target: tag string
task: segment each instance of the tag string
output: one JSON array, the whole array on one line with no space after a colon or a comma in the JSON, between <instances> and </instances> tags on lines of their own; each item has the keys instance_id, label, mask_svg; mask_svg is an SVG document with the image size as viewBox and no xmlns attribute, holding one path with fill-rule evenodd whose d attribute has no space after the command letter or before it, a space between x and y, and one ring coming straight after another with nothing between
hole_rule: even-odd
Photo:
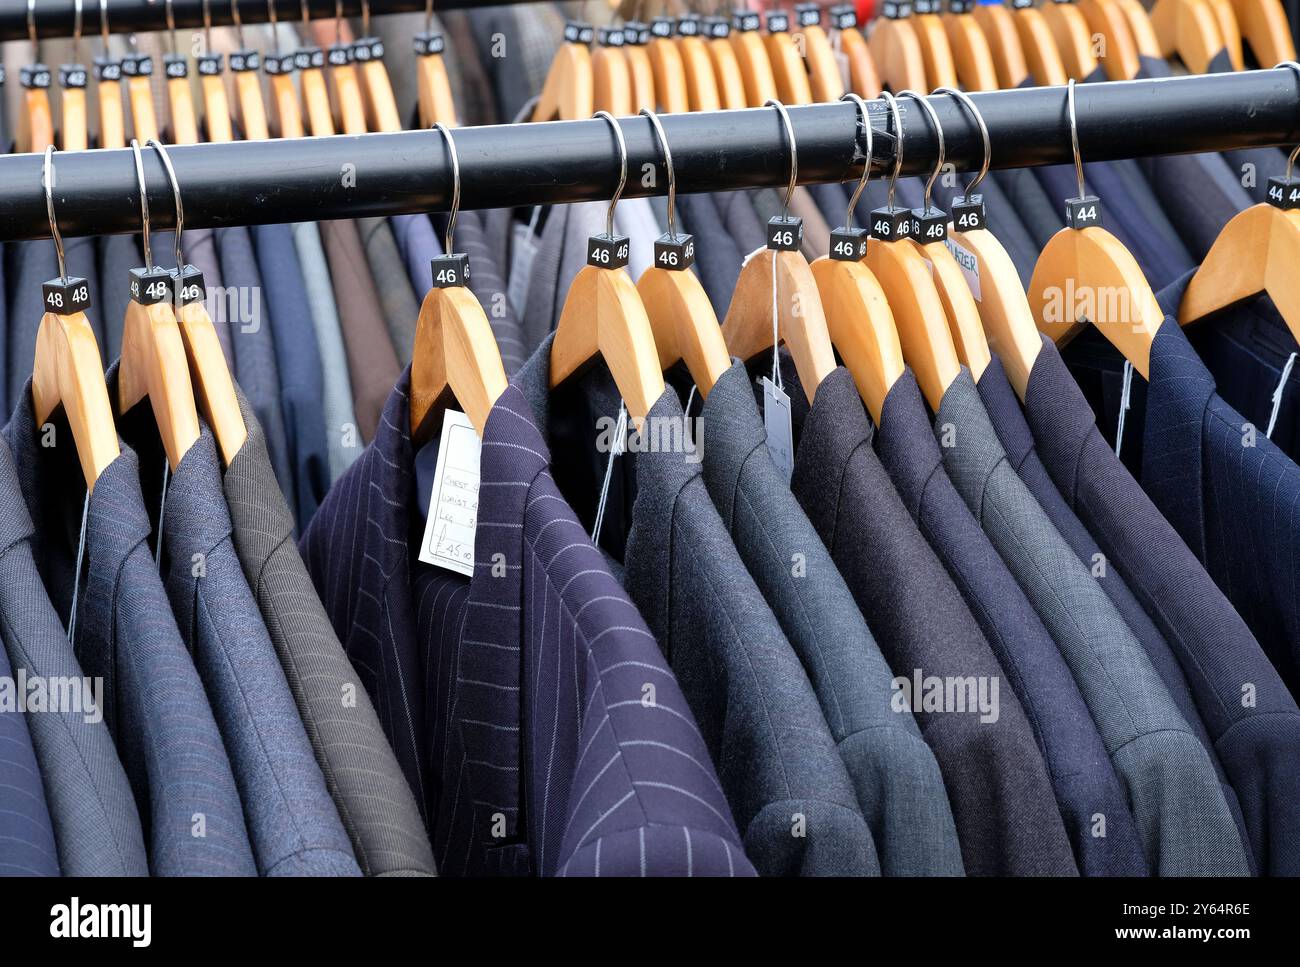
<instances>
[{"instance_id":1,"label":"tag string","mask_svg":"<svg viewBox=\"0 0 1300 967\"><path fill-rule=\"evenodd\" d=\"M1121 400L1116 433L1115 452L1117 459L1120 455L1127 411L1130 407L1131 399L1131 387L1134 368L1131 362L1126 360L1124 365Z\"/></svg>"},{"instance_id":2,"label":"tag string","mask_svg":"<svg viewBox=\"0 0 1300 967\"><path fill-rule=\"evenodd\" d=\"M165 505L170 475L170 467L168 461L164 459L162 486L160 498L159 513L156 541L156 562L160 574L163 549L163 533Z\"/></svg>"},{"instance_id":3,"label":"tag string","mask_svg":"<svg viewBox=\"0 0 1300 967\"><path fill-rule=\"evenodd\" d=\"M772 375L772 381L777 388L784 391L779 364L779 324L778 295L777 291L778 281L776 265L777 259L777 253L773 252L771 264L772 312L773 340Z\"/></svg>"},{"instance_id":4,"label":"tag string","mask_svg":"<svg viewBox=\"0 0 1300 967\"><path fill-rule=\"evenodd\" d=\"M71 608L67 633L70 644L75 648L78 605L82 571L87 540L88 514L90 492L88 488L83 504L83 512L80 529Z\"/></svg>"},{"instance_id":5,"label":"tag string","mask_svg":"<svg viewBox=\"0 0 1300 967\"><path fill-rule=\"evenodd\" d=\"M1284 391L1297 358L1297 353L1292 351L1281 373L1279 381L1272 396L1272 409L1266 433L1266 437L1270 439L1278 417Z\"/></svg>"},{"instance_id":6,"label":"tag string","mask_svg":"<svg viewBox=\"0 0 1300 967\"><path fill-rule=\"evenodd\" d=\"M628 417L624 402L620 400L619 413L607 463L592 533L592 543L598 546L607 504L615 458L623 451Z\"/></svg>"}]
</instances>

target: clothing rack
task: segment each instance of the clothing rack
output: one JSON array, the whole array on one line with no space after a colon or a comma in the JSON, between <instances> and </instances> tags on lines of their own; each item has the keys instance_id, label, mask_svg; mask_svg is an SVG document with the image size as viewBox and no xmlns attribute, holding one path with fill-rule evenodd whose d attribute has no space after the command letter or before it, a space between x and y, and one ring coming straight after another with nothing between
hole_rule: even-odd
<instances>
[{"instance_id":1,"label":"clothing rack","mask_svg":"<svg viewBox=\"0 0 1300 967\"><path fill-rule=\"evenodd\" d=\"M277 20L284 23L301 23L304 2L313 21L334 19L336 12L335 0L207 0L210 26L226 26L234 24L233 2L238 2L238 16L244 26L270 22L268 4L274 3ZM110 32L116 34L167 29L164 0L108 0L108 17ZM71 37L75 29L75 0L38 0L34 14L38 38ZM26 0L1 0L0 5L0 40L29 40ZM204 24L204 0L171 0L176 28L202 28ZM425 10L425 0L370 0L369 7L372 16ZM91 39L101 32L101 13L99 0L82 0L82 37ZM509 5L530 0L435 0L434 10ZM342 16L360 18L363 14L363 0L342 0Z\"/></svg>"},{"instance_id":2,"label":"clothing rack","mask_svg":"<svg viewBox=\"0 0 1300 967\"><path fill-rule=\"evenodd\" d=\"M435 131L409 132L169 147L183 197L186 227L197 228L401 214L448 209L452 186L446 143ZM1292 69L1089 84L1076 86L1079 145L1085 162L1294 143L1300 139L1300 80ZM618 183L618 153L608 123L598 120L460 128L454 134L461 174L463 209L482 209L609 199ZM666 116L661 119L672 152L678 192L700 192L787 185L790 153L778 114L769 108ZM68 237L128 233L140 230L137 181L130 149L56 153L54 199L60 232ZM1073 163L1065 87L1022 89L971 94L990 130L993 169ZM789 107L797 149L799 183L846 181L859 177L866 147L854 103ZM50 237L40 154L0 156L0 240ZM621 119L628 155L626 197L667 194L660 147L647 118ZM983 159L982 139L969 113L951 96L930 97L942 124L948 159L959 171L977 170ZM935 164L938 139L925 114L906 98L899 100L904 132L904 175L927 174ZM172 189L155 151L143 152L152 229L174 225ZM870 101L877 175L892 170L894 139L886 134L887 105ZM650 185L644 175L650 164L658 175Z\"/></svg>"}]
</instances>

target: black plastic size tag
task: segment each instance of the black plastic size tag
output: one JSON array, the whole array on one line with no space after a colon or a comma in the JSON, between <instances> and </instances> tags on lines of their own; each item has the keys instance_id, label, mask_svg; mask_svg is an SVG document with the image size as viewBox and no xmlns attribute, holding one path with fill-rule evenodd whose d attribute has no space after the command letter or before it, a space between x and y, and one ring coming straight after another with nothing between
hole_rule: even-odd
<instances>
[{"instance_id":1,"label":"black plastic size tag","mask_svg":"<svg viewBox=\"0 0 1300 967\"><path fill-rule=\"evenodd\" d=\"M725 18L718 16L709 16L704 19L704 31L710 39L722 39L729 36L731 29L731 25Z\"/></svg>"},{"instance_id":2,"label":"black plastic size tag","mask_svg":"<svg viewBox=\"0 0 1300 967\"><path fill-rule=\"evenodd\" d=\"M597 30L598 41L600 45L610 47L621 47L625 46L626 40L625 30L621 27L602 26Z\"/></svg>"},{"instance_id":3,"label":"black plastic size tag","mask_svg":"<svg viewBox=\"0 0 1300 967\"><path fill-rule=\"evenodd\" d=\"M987 227L987 216L981 193L968 196L955 196L952 201L951 220L955 230L961 232L983 229Z\"/></svg>"},{"instance_id":4,"label":"black plastic size tag","mask_svg":"<svg viewBox=\"0 0 1300 967\"><path fill-rule=\"evenodd\" d=\"M1013 9L1026 9L1033 6L1033 0L1011 0L1011 5Z\"/></svg>"},{"instance_id":5,"label":"black plastic size tag","mask_svg":"<svg viewBox=\"0 0 1300 967\"><path fill-rule=\"evenodd\" d=\"M800 27L820 25L822 17L821 7L817 3L806 2L794 4L795 23Z\"/></svg>"},{"instance_id":6,"label":"black plastic size tag","mask_svg":"<svg viewBox=\"0 0 1300 967\"><path fill-rule=\"evenodd\" d=\"M355 62L362 63L382 60L385 53L384 43L380 37L366 37L354 41L352 45L352 58Z\"/></svg>"},{"instance_id":7,"label":"black plastic size tag","mask_svg":"<svg viewBox=\"0 0 1300 967\"><path fill-rule=\"evenodd\" d=\"M129 270L129 292L132 300L142 305L150 305L172 301L173 275L160 267L147 268L141 267Z\"/></svg>"},{"instance_id":8,"label":"black plastic size tag","mask_svg":"<svg viewBox=\"0 0 1300 967\"><path fill-rule=\"evenodd\" d=\"M735 10L732 16L732 29L738 32L746 32L758 30L761 23L760 15L756 12L747 10Z\"/></svg>"},{"instance_id":9,"label":"black plastic size tag","mask_svg":"<svg viewBox=\"0 0 1300 967\"><path fill-rule=\"evenodd\" d=\"M327 50L326 59L328 64L333 67L338 67L345 66L352 63L352 49L350 44L344 43L336 43L329 46Z\"/></svg>"},{"instance_id":10,"label":"black plastic size tag","mask_svg":"<svg viewBox=\"0 0 1300 967\"><path fill-rule=\"evenodd\" d=\"M169 270L174 291L178 294L177 304L181 307L196 303L206 302L206 284L201 270L191 264L186 264L180 269Z\"/></svg>"},{"instance_id":11,"label":"black plastic size tag","mask_svg":"<svg viewBox=\"0 0 1300 967\"><path fill-rule=\"evenodd\" d=\"M309 46L298 49L293 56L296 70L320 69L324 67L326 59L324 51L319 46Z\"/></svg>"},{"instance_id":12,"label":"black plastic size tag","mask_svg":"<svg viewBox=\"0 0 1300 967\"><path fill-rule=\"evenodd\" d=\"M787 215L785 216L775 216L769 219L766 226L767 244L768 249L778 251L799 251L803 240L803 231L802 218Z\"/></svg>"},{"instance_id":13,"label":"black plastic size tag","mask_svg":"<svg viewBox=\"0 0 1300 967\"><path fill-rule=\"evenodd\" d=\"M59 85L65 89L83 89L87 87L88 79L88 72L86 66L82 64L62 64L59 69Z\"/></svg>"},{"instance_id":14,"label":"black plastic size tag","mask_svg":"<svg viewBox=\"0 0 1300 967\"><path fill-rule=\"evenodd\" d=\"M231 52L229 56L229 62L232 72L239 73L255 71L259 70L261 66L261 57L260 52L250 49L244 49Z\"/></svg>"},{"instance_id":15,"label":"black plastic size tag","mask_svg":"<svg viewBox=\"0 0 1300 967\"><path fill-rule=\"evenodd\" d=\"M1067 199L1065 203L1066 207L1066 223L1070 228L1080 229L1102 225L1103 211L1098 197L1094 195L1086 195L1080 198Z\"/></svg>"},{"instance_id":16,"label":"black plastic size tag","mask_svg":"<svg viewBox=\"0 0 1300 967\"><path fill-rule=\"evenodd\" d=\"M767 30L771 34L788 32L790 27L790 17L785 11L777 10L765 12L764 18Z\"/></svg>"},{"instance_id":17,"label":"black plastic size tag","mask_svg":"<svg viewBox=\"0 0 1300 967\"><path fill-rule=\"evenodd\" d=\"M42 302L45 311L65 316L88 310L92 306L88 281L79 277L59 277L42 284Z\"/></svg>"},{"instance_id":18,"label":"black plastic size tag","mask_svg":"<svg viewBox=\"0 0 1300 967\"><path fill-rule=\"evenodd\" d=\"M444 52L445 46L445 38L441 32L418 32L413 39L413 45L416 56L423 57L438 55Z\"/></svg>"},{"instance_id":19,"label":"black plastic size tag","mask_svg":"<svg viewBox=\"0 0 1300 967\"><path fill-rule=\"evenodd\" d=\"M1268 179L1268 185L1267 196L1269 203L1278 208L1288 210L1300 208L1300 178L1293 177L1289 178L1275 176Z\"/></svg>"},{"instance_id":20,"label":"black plastic size tag","mask_svg":"<svg viewBox=\"0 0 1300 967\"><path fill-rule=\"evenodd\" d=\"M121 62L115 58L98 56L93 59L94 76L97 81L117 81L121 79Z\"/></svg>"},{"instance_id":21,"label":"black plastic size tag","mask_svg":"<svg viewBox=\"0 0 1300 967\"><path fill-rule=\"evenodd\" d=\"M941 209L932 206L928 208L917 208L912 210L912 238L923 245L933 242L941 242L947 238L948 215Z\"/></svg>"},{"instance_id":22,"label":"black plastic size tag","mask_svg":"<svg viewBox=\"0 0 1300 967\"><path fill-rule=\"evenodd\" d=\"M122 74L127 77L148 77L153 75L153 63L152 56L148 54L128 54L122 58Z\"/></svg>"},{"instance_id":23,"label":"black plastic size tag","mask_svg":"<svg viewBox=\"0 0 1300 967\"><path fill-rule=\"evenodd\" d=\"M870 237L886 241L895 241L910 237L911 233L912 212L908 209L899 207L890 208L886 206L873 210L871 214Z\"/></svg>"},{"instance_id":24,"label":"black plastic size tag","mask_svg":"<svg viewBox=\"0 0 1300 967\"><path fill-rule=\"evenodd\" d=\"M975 4L974 0L948 0L948 12L955 14L966 14L972 11Z\"/></svg>"},{"instance_id":25,"label":"black plastic size tag","mask_svg":"<svg viewBox=\"0 0 1300 967\"><path fill-rule=\"evenodd\" d=\"M852 29L857 26L857 17L855 7L851 4L839 4L830 8L829 15L831 24L834 28L842 30Z\"/></svg>"},{"instance_id":26,"label":"black plastic size tag","mask_svg":"<svg viewBox=\"0 0 1300 967\"><path fill-rule=\"evenodd\" d=\"M182 79L189 76L188 58L180 54L165 54L163 58L164 74L168 79Z\"/></svg>"},{"instance_id":27,"label":"black plastic size tag","mask_svg":"<svg viewBox=\"0 0 1300 967\"><path fill-rule=\"evenodd\" d=\"M576 20L570 20L565 22L564 33L564 41L571 43L590 44L594 38L594 27L589 23Z\"/></svg>"},{"instance_id":28,"label":"black plastic size tag","mask_svg":"<svg viewBox=\"0 0 1300 967\"><path fill-rule=\"evenodd\" d=\"M627 236L615 234L601 234L589 237L588 243L587 264L597 267L615 269L624 267L628 264L630 253L630 244Z\"/></svg>"},{"instance_id":29,"label":"black plastic size tag","mask_svg":"<svg viewBox=\"0 0 1300 967\"><path fill-rule=\"evenodd\" d=\"M911 0L886 0L881 7L881 16L890 19L903 19L911 16L913 11Z\"/></svg>"},{"instance_id":30,"label":"black plastic size tag","mask_svg":"<svg viewBox=\"0 0 1300 967\"><path fill-rule=\"evenodd\" d=\"M649 24L639 21L628 21L624 23L625 46L645 46L649 40Z\"/></svg>"},{"instance_id":31,"label":"black plastic size tag","mask_svg":"<svg viewBox=\"0 0 1300 967\"><path fill-rule=\"evenodd\" d=\"M658 39L667 39L673 37L676 31L676 21L671 17L662 16L653 18L650 24L650 33L653 38Z\"/></svg>"},{"instance_id":32,"label":"black plastic size tag","mask_svg":"<svg viewBox=\"0 0 1300 967\"><path fill-rule=\"evenodd\" d=\"M461 253L435 257L431 259L432 281L434 287L441 288L461 287L467 285L470 279L469 255Z\"/></svg>"},{"instance_id":33,"label":"black plastic size tag","mask_svg":"<svg viewBox=\"0 0 1300 967\"><path fill-rule=\"evenodd\" d=\"M50 68L42 63L32 63L20 67L20 84L25 89L46 89L50 87L52 78Z\"/></svg>"},{"instance_id":34,"label":"black plastic size tag","mask_svg":"<svg viewBox=\"0 0 1300 967\"><path fill-rule=\"evenodd\" d=\"M913 0L913 12L918 15L941 13L942 9L942 4L941 0Z\"/></svg>"},{"instance_id":35,"label":"black plastic size tag","mask_svg":"<svg viewBox=\"0 0 1300 967\"><path fill-rule=\"evenodd\" d=\"M285 75L292 74L296 69L296 56L292 53L286 54L272 54L265 57L263 63L263 72L270 76Z\"/></svg>"},{"instance_id":36,"label":"black plastic size tag","mask_svg":"<svg viewBox=\"0 0 1300 967\"><path fill-rule=\"evenodd\" d=\"M847 228L840 227L832 230L830 234L830 247L829 254L832 259L846 261L861 261L867 255L867 244L869 237L867 230L859 227Z\"/></svg>"},{"instance_id":37,"label":"black plastic size tag","mask_svg":"<svg viewBox=\"0 0 1300 967\"><path fill-rule=\"evenodd\" d=\"M224 61L224 55L220 53L207 53L196 57L196 70L200 76L217 76L222 73Z\"/></svg>"},{"instance_id":38,"label":"black plastic size tag","mask_svg":"<svg viewBox=\"0 0 1300 967\"><path fill-rule=\"evenodd\" d=\"M654 266L665 270L678 271L688 269L695 261L695 242L693 234L678 233L675 237L665 232L654 243Z\"/></svg>"},{"instance_id":39,"label":"black plastic size tag","mask_svg":"<svg viewBox=\"0 0 1300 967\"><path fill-rule=\"evenodd\" d=\"M700 35L702 28L702 19L699 15L689 14L678 17L676 24L676 31L679 36L686 37L692 37Z\"/></svg>"}]
</instances>

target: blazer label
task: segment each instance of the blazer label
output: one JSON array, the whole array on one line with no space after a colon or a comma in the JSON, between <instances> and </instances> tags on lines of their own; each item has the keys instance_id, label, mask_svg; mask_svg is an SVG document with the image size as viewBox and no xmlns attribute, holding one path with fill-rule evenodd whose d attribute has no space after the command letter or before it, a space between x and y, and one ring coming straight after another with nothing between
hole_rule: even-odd
<instances>
[{"instance_id":1,"label":"blazer label","mask_svg":"<svg viewBox=\"0 0 1300 967\"><path fill-rule=\"evenodd\" d=\"M472 577L474 570L474 549L479 495L481 442L473 425L463 412L448 408L445 412L427 518L419 557L420 561Z\"/></svg>"},{"instance_id":2,"label":"blazer label","mask_svg":"<svg viewBox=\"0 0 1300 967\"><path fill-rule=\"evenodd\" d=\"M956 241L950 235L945 238L945 243L961 270L968 286L976 302L982 302L979 265L978 259L974 253Z\"/></svg>"}]
</instances>

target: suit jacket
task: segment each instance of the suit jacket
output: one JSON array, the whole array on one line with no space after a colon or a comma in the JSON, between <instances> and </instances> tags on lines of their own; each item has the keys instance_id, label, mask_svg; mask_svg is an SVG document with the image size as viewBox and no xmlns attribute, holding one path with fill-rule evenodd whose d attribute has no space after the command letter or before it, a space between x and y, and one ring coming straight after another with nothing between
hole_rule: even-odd
<instances>
[{"instance_id":1,"label":"suit jacket","mask_svg":"<svg viewBox=\"0 0 1300 967\"><path fill-rule=\"evenodd\" d=\"M374 435L385 400L401 370L380 310L380 303L355 223L348 220L319 222L319 230L326 252L347 355L356 419L362 441L368 442Z\"/></svg>"},{"instance_id":2,"label":"suit jacket","mask_svg":"<svg viewBox=\"0 0 1300 967\"><path fill-rule=\"evenodd\" d=\"M32 544L44 584L65 625L76 603L75 652L85 674L104 679L104 716L133 789L149 853L149 870L154 875L256 875L257 870L230 761L194 662L184 645L149 547L151 522L140 487L139 464L135 452L122 442L120 455L100 475L88 500L74 447L42 447L27 389L4 433L12 449L22 491L39 539ZM73 601L82 506L86 515L84 566L77 601ZM58 413L52 421L56 440L72 438L66 420Z\"/></svg>"},{"instance_id":3,"label":"suit jacket","mask_svg":"<svg viewBox=\"0 0 1300 967\"><path fill-rule=\"evenodd\" d=\"M295 508L299 529L304 528L329 486L324 419L322 419L323 391L322 364L304 278L294 246L292 232L288 225L260 225L252 229L261 276L271 281L265 294L274 323L271 327L280 382L280 402L286 430L288 455L292 467L294 487L291 506Z\"/></svg>"},{"instance_id":4,"label":"suit jacket","mask_svg":"<svg viewBox=\"0 0 1300 967\"><path fill-rule=\"evenodd\" d=\"M296 497L293 467L284 414L281 404L281 382L271 328L273 324L264 290L264 280L257 265L249 229L240 227L218 229L216 234L225 288L220 309L230 321L235 364L233 375L247 394L264 428L276 476L292 508Z\"/></svg>"},{"instance_id":5,"label":"suit jacket","mask_svg":"<svg viewBox=\"0 0 1300 967\"><path fill-rule=\"evenodd\" d=\"M392 234L405 266L411 288L418 298L422 298L432 287L431 259L444 254L440 242L436 237L432 221L426 213L393 216L389 220Z\"/></svg>"},{"instance_id":6,"label":"suit jacket","mask_svg":"<svg viewBox=\"0 0 1300 967\"><path fill-rule=\"evenodd\" d=\"M887 394L876 439L878 454L905 506L954 581L1005 671L1035 733L1080 870L1086 876L1118 875L1143 876L1150 872L1128 800L1081 693L1052 637L947 476L920 390L908 369ZM1106 816L1106 836L1094 836L1095 815Z\"/></svg>"},{"instance_id":7,"label":"suit jacket","mask_svg":"<svg viewBox=\"0 0 1300 967\"><path fill-rule=\"evenodd\" d=\"M848 370L839 367L823 380L810 407L801 388L791 396L805 416L797 442L792 488L843 575L895 675L895 704L910 707L942 770L968 875L1079 875L1042 756L1018 699L999 687L995 717L970 706L936 712L900 688L917 676L974 678L990 683L1001 681L1003 672L955 586L913 523L872 448L873 431ZM795 378L786 378L786 386L798 388Z\"/></svg>"},{"instance_id":8,"label":"suit jacket","mask_svg":"<svg viewBox=\"0 0 1300 967\"><path fill-rule=\"evenodd\" d=\"M766 244L766 227L759 219L750 200L748 191L740 190L736 191L715 193L711 196L717 208L727 232L733 239L742 256Z\"/></svg>"},{"instance_id":9,"label":"suit jacket","mask_svg":"<svg viewBox=\"0 0 1300 967\"><path fill-rule=\"evenodd\" d=\"M1256 868L1271 875L1296 875L1300 861L1300 710L1246 625L1189 549L1098 434L1091 412L1052 343L1045 339L1028 384L1026 414L1046 465L1067 500L1099 538L1107 554L1158 621L1187 675L1221 760L1242 805ZM1247 682L1256 699L1248 705L1241 700Z\"/></svg>"},{"instance_id":10,"label":"suit jacket","mask_svg":"<svg viewBox=\"0 0 1300 967\"><path fill-rule=\"evenodd\" d=\"M469 256L471 268L469 287L485 310L500 352L506 373L511 376L520 369L533 348L525 343L523 330L519 316L509 299L506 275L508 267L500 260L488 236L484 211L461 212L458 218L454 240L459 250ZM429 264L426 260L424 264L427 272Z\"/></svg>"},{"instance_id":11,"label":"suit jacket","mask_svg":"<svg viewBox=\"0 0 1300 967\"><path fill-rule=\"evenodd\" d=\"M62 706L33 715L0 714L0 731L7 736L0 746L5 753L4 775L21 780L9 790L24 795L21 803L5 795L5 859L0 868L5 873L61 872L70 876L147 876L148 867L138 811L125 773L105 722L84 708ZM5 649L0 649L0 665L4 664L6 649L14 670L48 681L81 681L85 678L36 568L31 544L35 535L8 444L0 438L0 616ZM45 801L58 852L56 867L32 833L39 827L37 805ZM26 760L21 732L25 717L35 760ZM27 787L23 779L34 781L35 789Z\"/></svg>"},{"instance_id":12,"label":"suit jacket","mask_svg":"<svg viewBox=\"0 0 1300 967\"><path fill-rule=\"evenodd\" d=\"M186 262L195 266L203 273L205 284L210 292L224 287L216 245L216 235L212 228L199 229L189 229L182 232L182 250ZM214 312L210 301L209 310L228 367L234 372L234 359L229 320L224 312Z\"/></svg>"},{"instance_id":13,"label":"suit jacket","mask_svg":"<svg viewBox=\"0 0 1300 967\"><path fill-rule=\"evenodd\" d=\"M312 322L321 359L322 409L330 484L336 481L362 450L353 405L349 365L320 233L315 223L297 223L292 226L295 248L302 273Z\"/></svg>"},{"instance_id":14,"label":"suit jacket","mask_svg":"<svg viewBox=\"0 0 1300 967\"><path fill-rule=\"evenodd\" d=\"M977 384L981 400L1012 466L1040 508L1108 596L1131 633L1139 641L1189 728L1200 740L1215 767L1229 807L1237 821L1243 840L1248 835L1235 792L1228 782L1182 668L1168 642L1128 586L1121 571L1113 567L1093 537L1057 489L1039 457L1032 434L1000 361L995 356Z\"/></svg>"},{"instance_id":15,"label":"suit jacket","mask_svg":"<svg viewBox=\"0 0 1300 967\"><path fill-rule=\"evenodd\" d=\"M1055 637L1076 678L1119 774L1126 781L1134 815L1152 867L1160 875L1243 875L1250 872L1245 849L1208 754L1182 718L1146 654L1082 563L1078 560L1012 468L986 414L968 370L964 369L943 396L935 422L936 435L952 444L944 448L944 462L953 482Z\"/></svg>"},{"instance_id":16,"label":"suit jacket","mask_svg":"<svg viewBox=\"0 0 1300 967\"><path fill-rule=\"evenodd\" d=\"M409 364L414 350L414 340L422 293L418 297L413 288L387 217L360 218L356 222L365 249L366 257L380 301L380 305L399 363L404 366Z\"/></svg>"},{"instance_id":17,"label":"suit jacket","mask_svg":"<svg viewBox=\"0 0 1300 967\"><path fill-rule=\"evenodd\" d=\"M239 393L239 402L249 436L224 473L223 484L231 520L234 547L280 661L320 767L359 864L365 875L433 875L435 871L431 848L416 804L366 691L355 687L359 677L340 645L293 540L294 520L274 481L261 428L247 400ZM352 702L340 704L340 695L354 693Z\"/></svg>"},{"instance_id":18,"label":"suit jacket","mask_svg":"<svg viewBox=\"0 0 1300 967\"><path fill-rule=\"evenodd\" d=\"M825 719L847 768L885 875L962 875L963 869L957 833L940 769L909 712L891 709L891 672L849 590L768 451L765 430L747 371L735 360L706 397L700 417L705 427L726 428L705 438L703 467L706 487L750 574L777 618L817 694ZM792 560L804 562L796 574Z\"/></svg>"},{"instance_id":19,"label":"suit jacket","mask_svg":"<svg viewBox=\"0 0 1300 967\"><path fill-rule=\"evenodd\" d=\"M336 627L363 677L429 818L440 870L446 875L480 872L553 875L732 874L751 872L697 729L652 638L554 487L547 468L549 453L520 390L511 387L493 408L484 428L474 578L410 562L411 511L417 506L409 425L409 373L403 375L389 401L375 441L330 495L303 541L308 560ZM644 683L654 684L655 704L643 703Z\"/></svg>"},{"instance_id":20,"label":"suit jacket","mask_svg":"<svg viewBox=\"0 0 1300 967\"><path fill-rule=\"evenodd\" d=\"M100 344L104 360L111 360L120 356L125 314L129 298L129 271L145 264L135 235L114 235L96 238L100 287L96 302L96 311L102 323L103 340Z\"/></svg>"},{"instance_id":21,"label":"suit jacket","mask_svg":"<svg viewBox=\"0 0 1300 967\"><path fill-rule=\"evenodd\" d=\"M743 257L736 240L726 229L723 224L713 196L704 193L678 197L678 207L682 217L679 223L679 231L684 230L696 237L696 261L693 269L698 275L718 319L724 319L739 275Z\"/></svg>"}]
</instances>

